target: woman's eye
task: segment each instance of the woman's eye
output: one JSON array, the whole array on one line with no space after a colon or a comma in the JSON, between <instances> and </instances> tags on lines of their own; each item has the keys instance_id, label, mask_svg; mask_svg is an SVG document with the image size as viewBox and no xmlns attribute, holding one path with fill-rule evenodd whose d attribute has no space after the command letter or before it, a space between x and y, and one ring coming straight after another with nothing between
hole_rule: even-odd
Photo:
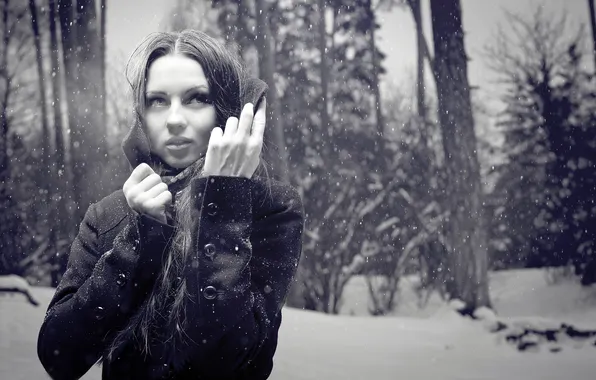
<instances>
[{"instance_id":1,"label":"woman's eye","mask_svg":"<svg viewBox=\"0 0 596 380\"><path fill-rule=\"evenodd\" d=\"M150 107L159 107L164 106L167 104L165 100L166 99L158 98L151 98L147 100L147 106Z\"/></svg>"},{"instance_id":2,"label":"woman's eye","mask_svg":"<svg viewBox=\"0 0 596 380\"><path fill-rule=\"evenodd\" d=\"M210 103L207 95L200 94L196 94L189 98L188 103L191 104L206 104Z\"/></svg>"}]
</instances>

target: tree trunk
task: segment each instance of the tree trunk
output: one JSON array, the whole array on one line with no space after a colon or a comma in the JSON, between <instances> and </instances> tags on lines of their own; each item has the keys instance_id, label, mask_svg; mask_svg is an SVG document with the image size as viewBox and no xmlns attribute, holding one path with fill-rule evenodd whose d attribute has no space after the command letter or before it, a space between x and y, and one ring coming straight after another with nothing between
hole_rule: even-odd
<instances>
[{"instance_id":1,"label":"tree trunk","mask_svg":"<svg viewBox=\"0 0 596 380\"><path fill-rule=\"evenodd\" d=\"M48 245L45 251L52 255L56 250L56 242L57 238L56 233L56 226L52 221L61 220L56 218L54 199L55 189L54 182L57 177L53 163L53 156L51 150L51 139L48 122L45 81L43 66L43 60L41 48L39 28L36 5L34 0L29 0L29 6L36 53L36 58L40 96L41 113L42 123L42 148L43 146L41 164L43 166L47 166L46 177L44 183L45 187L44 192L45 203L48 207L46 216L48 228Z\"/></svg>"},{"instance_id":2,"label":"tree trunk","mask_svg":"<svg viewBox=\"0 0 596 380\"><path fill-rule=\"evenodd\" d=\"M425 44L422 26L421 5L420 0L410 0L411 9L415 22L417 41L417 111L419 119L424 123L426 120L425 84L424 79L424 44Z\"/></svg>"},{"instance_id":3,"label":"tree trunk","mask_svg":"<svg viewBox=\"0 0 596 380\"><path fill-rule=\"evenodd\" d=\"M59 0L58 7L58 13L59 17L64 73L64 86L66 94L67 112L67 122L68 130L73 131L80 125L79 120L79 109L77 101L79 95L79 91L77 79L79 76L76 41L77 39L77 29L75 26L75 20L76 10L72 3L72 0ZM64 149L65 154L64 159L65 163L63 176L64 182L68 189L74 191L71 185L74 179L71 166L73 160L72 153ZM71 228L69 231L70 238L74 238L75 229ZM77 214L72 224L76 226L79 214ZM69 197L69 201L74 200ZM66 153L70 153L67 157ZM71 161L67 164L67 160Z\"/></svg>"},{"instance_id":4,"label":"tree trunk","mask_svg":"<svg viewBox=\"0 0 596 380\"><path fill-rule=\"evenodd\" d=\"M269 14L266 1L262 0L255 0L256 15L257 23L256 33L257 33L256 43L259 59L259 75L269 86L269 90L267 96L267 124L268 128L265 131L265 141L269 143L268 149L265 153L269 164L273 165L274 173L275 177L284 182L289 181L287 152L285 146L283 123L280 111L274 76L276 64L275 63L275 40L271 32Z\"/></svg>"},{"instance_id":5,"label":"tree trunk","mask_svg":"<svg viewBox=\"0 0 596 380\"><path fill-rule=\"evenodd\" d=\"M14 235L11 230L12 222L12 205L9 186L10 176L10 161L8 156L9 140L9 127L7 117L7 113L10 90L11 90L10 75L8 72L8 55L9 41L8 14L9 0L4 2L2 9L2 51L4 54L0 55L0 68L5 68L6 72L2 75L5 83L4 88L4 92L0 112L0 211L0 248L0 275L11 273L15 249L12 243Z\"/></svg>"},{"instance_id":6,"label":"tree trunk","mask_svg":"<svg viewBox=\"0 0 596 380\"><path fill-rule=\"evenodd\" d=\"M29 7L31 18L31 23L34 39L34 44L36 52L36 62L38 78L38 84L40 92L41 126L42 124L42 165L47 165L51 156L51 148L50 139L51 139L49 131L47 106L45 97L46 93L42 54L39 28L38 24L37 9L34 0L29 0ZM46 191L47 201L49 201L49 191L47 188Z\"/></svg>"},{"instance_id":7,"label":"tree trunk","mask_svg":"<svg viewBox=\"0 0 596 380\"><path fill-rule=\"evenodd\" d=\"M428 164L432 160L433 152L429 147L430 133L430 124L427 117L427 109L425 93L426 92L425 83L425 56L432 68L433 60L428 49L424 35L422 24L422 17L421 0L409 0L410 6L415 23L417 44L417 114L419 123L420 141L424 151L423 156L427 159L426 163L423 167L427 170L425 174L430 179L434 174L431 169L432 165ZM427 181L428 187L424 189L426 194L431 195L430 181Z\"/></svg>"},{"instance_id":8,"label":"tree trunk","mask_svg":"<svg viewBox=\"0 0 596 380\"><path fill-rule=\"evenodd\" d=\"M107 194L109 173L102 173L102 164L106 162L107 152L105 115L102 107L105 96L105 86L102 80L102 52L100 51L99 24L94 0L77 0L77 8L76 27L77 31L79 74L78 80L79 96L77 100L77 106L80 110L78 124L70 127L71 133L71 144L74 193L77 207L75 215L76 221L81 221L89 205Z\"/></svg>"},{"instance_id":9,"label":"tree trunk","mask_svg":"<svg viewBox=\"0 0 596 380\"><path fill-rule=\"evenodd\" d=\"M431 54L423 32L422 24L421 9L420 0L407 0L408 4L410 7L415 24L417 33L417 37L419 53L424 57L418 59L424 62L424 58L427 59L431 68L431 72L436 81L436 77L437 75L434 63L434 60Z\"/></svg>"},{"instance_id":10,"label":"tree trunk","mask_svg":"<svg viewBox=\"0 0 596 380\"><path fill-rule=\"evenodd\" d=\"M380 169L384 173L387 169L387 161L392 158L387 156L385 147L384 128L384 120L382 110L381 96L379 82L379 62L377 54L376 42L375 38L376 22L375 14L372 5L372 0L367 0L365 4L368 19L370 23L369 43L372 59L372 67L373 71L372 86L373 94L374 98L377 134L378 137L376 146L377 154L384 158L378 161L382 165Z\"/></svg>"},{"instance_id":11,"label":"tree trunk","mask_svg":"<svg viewBox=\"0 0 596 380\"><path fill-rule=\"evenodd\" d=\"M587 0L588 2L589 9L592 34L593 49L594 69L595 73L596 71L596 14L594 2L596 0Z\"/></svg>"},{"instance_id":12,"label":"tree trunk","mask_svg":"<svg viewBox=\"0 0 596 380\"><path fill-rule=\"evenodd\" d=\"M51 276L52 286L57 286L59 281L58 273L63 273L66 268L67 260L67 253L63 251L67 248L68 232L75 227L70 225L68 221L72 220L67 210L66 201L69 197L68 176L66 175L65 146L61 113L61 80L59 54L59 45L57 37L56 20L56 6L54 1L49 1L49 8L50 55L52 73L51 83L53 102L53 117L55 144L55 158L51 161L54 166L53 172L55 176L53 192L54 196L52 205L55 212L57 222L53 231L56 236L56 246L51 260L52 264L55 269L51 271Z\"/></svg>"},{"instance_id":13,"label":"tree trunk","mask_svg":"<svg viewBox=\"0 0 596 380\"><path fill-rule=\"evenodd\" d=\"M465 51L461 18L460 0L431 0L431 8L437 82L439 120L442 131L447 175L450 212L448 232L448 241L450 246L451 298L459 298L465 303L467 311L483 306L490 306L487 273L487 239L482 204L482 191L476 141L467 72L467 57Z\"/></svg>"},{"instance_id":14,"label":"tree trunk","mask_svg":"<svg viewBox=\"0 0 596 380\"><path fill-rule=\"evenodd\" d=\"M99 41L100 43L99 48L101 60L101 81L100 90L103 95L102 100L102 112L104 116L104 124L107 133L107 126L105 122L107 115L106 82L106 24L107 4L107 0L100 0L100 22Z\"/></svg>"},{"instance_id":15,"label":"tree trunk","mask_svg":"<svg viewBox=\"0 0 596 380\"><path fill-rule=\"evenodd\" d=\"M327 62L327 39L325 15L326 11L325 0L317 0L317 5L319 14L318 27L318 37L320 57L321 96L320 103L320 111L322 140L322 147L328 147L328 142L333 136L330 120L329 111L328 89L329 85L328 81L329 77L329 68Z\"/></svg>"}]
</instances>

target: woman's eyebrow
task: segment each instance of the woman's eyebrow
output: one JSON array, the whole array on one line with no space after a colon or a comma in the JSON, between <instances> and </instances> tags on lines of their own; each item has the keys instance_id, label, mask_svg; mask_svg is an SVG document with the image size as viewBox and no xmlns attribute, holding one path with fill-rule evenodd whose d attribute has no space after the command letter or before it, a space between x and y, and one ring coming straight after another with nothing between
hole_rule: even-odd
<instances>
[{"instance_id":1,"label":"woman's eyebrow","mask_svg":"<svg viewBox=\"0 0 596 380\"><path fill-rule=\"evenodd\" d=\"M185 95L194 91L196 91L209 94L209 88L205 85L197 85L199 86L194 86L190 88L184 92Z\"/></svg>"},{"instance_id":2,"label":"woman's eyebrow","mask_svg":"<svg viewBox=\"0 0 596 380\"><path fill-rule=\"evenodd\" d=\"M197 85L199 86L194 86L184 91L183 95L186 95L192 92L196 91L209 94L209 89L207 85ZM170 95L166 92L162 91L158 91L152 90L153 91L148 91L146 92L146 96L155 95L160 95L166 96Z\"/></svg>"},{"instance_id":3,"label":"woman's eyebrow","mask_svg":"<svg viewBox=\"0 0 596 380\"><path fill-rule=\"evenodd\" d=\"M146 96L153 95L167 95L166 92L160 91L147 91L146 94Z\"/></svg>"}]
</instances>

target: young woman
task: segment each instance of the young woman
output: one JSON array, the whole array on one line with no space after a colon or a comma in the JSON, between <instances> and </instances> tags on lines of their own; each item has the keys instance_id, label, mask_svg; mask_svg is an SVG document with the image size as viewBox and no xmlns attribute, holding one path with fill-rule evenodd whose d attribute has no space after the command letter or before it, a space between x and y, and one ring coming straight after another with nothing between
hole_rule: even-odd
<instances>
[{"instance_id":1,"label":"young woman","mask_svg":"<svg viewBox=\"0 0 596 380\"><path fill-rule=\"evenodd\" d=\"M67 269L50 304L38 338L38 355L47 372L55 379L76 379L84 375L93 364L101 360L103 379L265 379L271 374L281 319L281 310L300 258L303 227L303 209L300 196L293 187L269 178L260 157L264 134L267 86L262 81L245 77L238 61L217 41L200 32L185 31L180 33L158 33L149 36L133 55L130 70L137 119L123 143L123 149L133 169L123 188L89 207L71 248Z\"/></svg>"}]
</instances>

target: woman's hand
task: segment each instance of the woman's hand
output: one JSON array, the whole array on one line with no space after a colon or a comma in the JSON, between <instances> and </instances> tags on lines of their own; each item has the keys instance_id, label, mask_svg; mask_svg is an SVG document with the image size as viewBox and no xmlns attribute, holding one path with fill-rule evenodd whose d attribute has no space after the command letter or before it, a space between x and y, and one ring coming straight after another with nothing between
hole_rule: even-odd
<instances>
[{"instance_id":1,"label":"woman's hand","mask_svg":"<svg viewBox=\"0 0 596 380\"><path fill-rule=\"evenodd\" d=\"M172 195L168 190L168 186L162 181L160 176L154 172L152 168L145 163L141 163L133 171L123 186L124 195L128 204L135 212L147 215L163 223L167 222L165 211L167 205L171 204L172 200Z\"/></svg>"},{"instance_id":2,"label":"woman's hand","mask_svg":"<svg viewBox=\"0 0 596 380\"><path fill-rule=\"evenodd\" d=\"M251 178L259 164L266 121L266 99L263 99L262 105L255 114L251 103L245 104L239 119L231 116L227 121L224 132L220 127L216 127L212 130L207 150L202 176L212 175L246 177Z\"/></svg>"}]
</instances>

